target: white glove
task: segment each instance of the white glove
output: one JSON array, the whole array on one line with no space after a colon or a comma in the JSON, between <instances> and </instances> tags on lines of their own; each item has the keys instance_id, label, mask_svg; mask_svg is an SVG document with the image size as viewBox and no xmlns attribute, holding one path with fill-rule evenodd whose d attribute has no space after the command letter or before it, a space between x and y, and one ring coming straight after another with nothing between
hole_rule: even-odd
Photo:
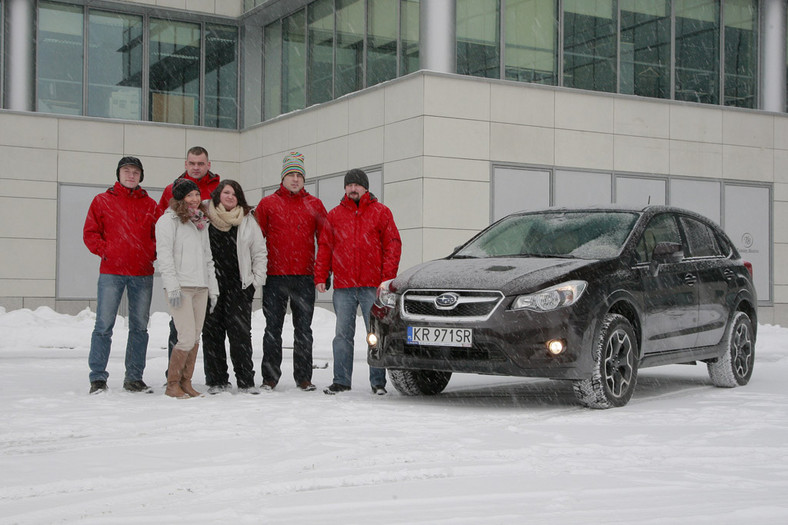
<instances>
[{"instance_id":1,"label":"white glove","mask_svg":"<svg viewBox=\"0 0 788 525\"><path fill-rule=\"evenodd\" d=\"M211 315L214 311L218 302L218 295L211 295L209 298L210 307L209 308L209 312Z\"/></svg>"},{"instance_id":2,"label":"white glove","mask_svg":"<svg viewBox=\"0 0 788 525\"><path fill-rule=\"evenodd\" d=\"M169 303L172 308L180 308L181 304L181 293L180 289L176 289L168 292L168 299Z\"/></svg>"}]
</instances>

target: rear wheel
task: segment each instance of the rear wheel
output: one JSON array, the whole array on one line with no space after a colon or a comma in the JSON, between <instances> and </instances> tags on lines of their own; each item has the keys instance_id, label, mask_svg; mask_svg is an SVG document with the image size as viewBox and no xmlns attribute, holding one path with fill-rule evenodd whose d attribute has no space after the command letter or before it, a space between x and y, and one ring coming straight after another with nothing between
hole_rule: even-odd
<instances>
[{"instance_id":1,"label":"rear wheel","mask_svg":"<svg viewBox=\"0 0 788 525\"><path fill-rule=\"evenodd\" d=\"M607 314L603 319L599 334L593 349L594 355L594 370L591 379L576 381L573 386L575 396L582 404L591 408L605 408L620 407L626 405L630 399L636 386L638 370L638 346L631 323L624 317L618 314Z\"/></svg>"},{"instance_id":2,"label":"rear wheel","mask_svg":"<svg viewBox=\"0 0 788 525\"><path fill-rule=\"evenodd\" d=\"M706 363L712 383L718 387L729 388L746 385L749 381L753 371L754 359L754 342L752 324L747 314L737 311L726 334L726 350L724 354L712 362Z\"/></svg>"},{"instance_id":3,"label":"rear wheel","mask_svg":"<svg viewBox=\"0 0 788 525\"><path fill-rule=\"evenodd\" d=\"M421 395L435 395L441 393L446 387L451 377L452 373L448 372L424 370L405 370L389 369L388 371L390 380L396 389L404 395L414 396Z\"/></svg>"}]
</instances>

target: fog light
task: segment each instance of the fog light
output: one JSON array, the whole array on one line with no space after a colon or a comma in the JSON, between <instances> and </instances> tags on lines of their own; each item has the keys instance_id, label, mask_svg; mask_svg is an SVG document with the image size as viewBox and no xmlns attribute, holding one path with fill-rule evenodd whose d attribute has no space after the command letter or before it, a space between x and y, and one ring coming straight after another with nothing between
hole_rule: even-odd
<instances>
[{"instance_id":1,"label":"fog light","mask_svg":"<svg viewBox=\"0 0 788 525\"><path fill-rule=\"evenodd\" d=\"M547 348L550 353L554 355L558 355L565 351L566 348L564 342L561 340L551 340L547 342Z\"/></svg>"},{"instance_id":2,"label":"fog light","mask_svg":"<svg viewBox=\"0 0 788 525\"><path fill-rule=\"evenodd\" d=\"M373 333L369 333L367 336L367 342L369 346L374 347L378 344L378 340L377 336Z\"/></svg>"}]
</instances>

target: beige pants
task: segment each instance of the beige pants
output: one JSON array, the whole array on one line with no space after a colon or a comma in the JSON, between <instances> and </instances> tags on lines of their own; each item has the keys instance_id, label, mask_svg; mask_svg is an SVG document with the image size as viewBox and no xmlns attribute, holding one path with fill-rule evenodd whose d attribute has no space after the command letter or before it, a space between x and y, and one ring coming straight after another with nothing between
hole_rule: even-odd
<instances>
[{"instance_id":1,"label":"beige pants","mask_svg":"<svg viewBox=\"0 0 788 525\"><path fill-rule=\"evenodd\" d=\"M170 312L174 322L177 331L178 339L177 344L172 348L175 350L190 351L193 347L199 343L201 333L206 313L208 298L208 288L202 287L183 287L181 290L181 303L179 308L170 307Z\"/></svg>"}]
</instances>

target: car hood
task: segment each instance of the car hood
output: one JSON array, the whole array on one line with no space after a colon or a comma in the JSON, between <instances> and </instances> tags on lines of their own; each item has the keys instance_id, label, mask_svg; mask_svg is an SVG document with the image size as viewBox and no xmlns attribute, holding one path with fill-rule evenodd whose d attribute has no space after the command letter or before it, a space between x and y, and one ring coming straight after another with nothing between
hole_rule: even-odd
<instances>
[{"instance_id":1,"label":"car hood","mask_svg":"<svg viewBox=\"0 0 788 525\"><path fill-rule=\"evenodd\" d=\"M574 274L579 270L598 265L601 261L557 258L535 258L520 257L514 258L460 259L442 259L420 264L405 271L396 278L394 284L399 291L410 289L431 289L450 290L454 289L477 290L499 290L506 295L536 291L545 286L560 283L567 274ZM573 275L573 279L579 276Z\"/></svg>"}]
</instances>

